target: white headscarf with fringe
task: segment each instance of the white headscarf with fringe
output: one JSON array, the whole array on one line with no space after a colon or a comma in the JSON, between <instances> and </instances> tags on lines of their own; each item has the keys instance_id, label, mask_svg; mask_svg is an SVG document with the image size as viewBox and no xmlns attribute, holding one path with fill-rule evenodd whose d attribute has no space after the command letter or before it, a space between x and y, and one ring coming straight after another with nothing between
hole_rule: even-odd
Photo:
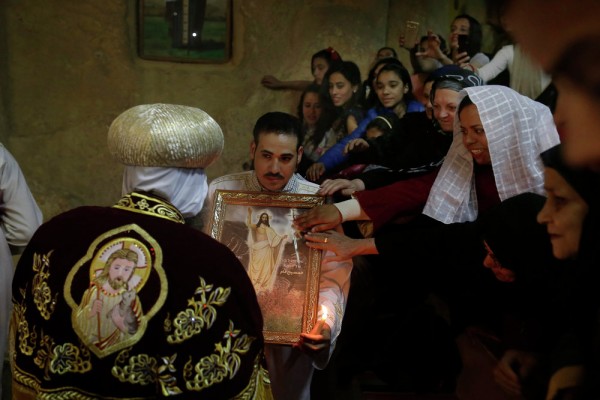
<instances>
[{"instance_id":1,"label":"white headscarf with fringe","mask_svg":"<svg viewBox=\"0 0 600 400\"><path fill-rule=\"evenodd\" d=\"M540 153L558 144L560 140L550 110L544 105L519 94L510 88L502 86L482 86L463 89L459 95L459 102L468 95L478 110L488 143L492 167L498 193L501 201L525 192L544 194L544 175ZM473 169L473 158L462 142L459 114L454 121L454 138L440 171L431 190L423 213L445 224L459 222L474 221L478 214L478 208Z\"/></svg>"}]
</instances>

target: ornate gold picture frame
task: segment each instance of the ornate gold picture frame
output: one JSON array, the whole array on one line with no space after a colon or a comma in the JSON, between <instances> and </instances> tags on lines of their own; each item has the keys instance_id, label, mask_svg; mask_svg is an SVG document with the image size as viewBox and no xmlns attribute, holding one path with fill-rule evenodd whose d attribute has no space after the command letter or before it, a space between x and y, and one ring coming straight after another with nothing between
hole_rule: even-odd
<instances>
[{"instance_id":1,"label":"ornate gold picture frame","mask_svg":"<svg viewBox=\"0 0 600 400\"><path fill-rule=\"evenodd\" d=\"M312 195L216 190L213 217L209 225L209 235L229 247L243 264L253 283L263 315L265 341L269 343L292 344L298 341L300 333L310 331L316 321L318 300L321 251L309 248L305 243L300 233L294 230L291 223L294 217L317 205L323 204L325 197Z\"/></svg>"}]
</instances>

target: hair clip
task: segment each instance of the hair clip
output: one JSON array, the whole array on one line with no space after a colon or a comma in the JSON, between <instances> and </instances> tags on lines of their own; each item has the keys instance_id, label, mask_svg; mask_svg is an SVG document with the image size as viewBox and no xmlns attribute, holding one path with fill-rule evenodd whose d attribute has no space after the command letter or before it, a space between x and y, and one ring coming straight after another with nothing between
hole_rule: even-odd
<instances>
[{"instance_id":1,"label":"hair clip","mask_svg":"<svg viewBox=\"0 0 600 400\"><path fill-rule=\"evenodd\" d=\"M339 55L335 49L331 47L328 47L326 50L330 53L331 57L331 59L336 61L340 60L340 56Z\"/></svg>"}]
</instances>

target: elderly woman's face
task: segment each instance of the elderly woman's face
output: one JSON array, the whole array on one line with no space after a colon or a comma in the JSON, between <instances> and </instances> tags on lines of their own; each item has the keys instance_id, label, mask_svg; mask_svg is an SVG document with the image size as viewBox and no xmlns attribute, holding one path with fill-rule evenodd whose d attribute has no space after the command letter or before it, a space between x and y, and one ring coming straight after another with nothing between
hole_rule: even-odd
<instances>
[{"instance_id":1,"label":"elderly woman's face","mask_svg":"<svg viewBox=\"0 0 600 400\"><path fill-rule=\"evenodd\" d=\"M459 116L460 120L460 127L462 135L463 144L471 154L475 163L482 165L491 165L491 159L489 151L487 138L476 106L472 104L462 108Z\"/></svg>"},{"instance_id":2,"label":"elderly woman's face","mask_svg":"<svg viewBox=\"0 0 600 400\"><path fill-rule=\"evenodd\" d=\"M545 187L547 194L547 198L543 208L538 215L538 223L545 224L550 237L554 256L559 259L565 259L574 258L578 253L583 223L588 211L588 205L574 189L562 176L558 171L552 168L545 168Z\"/></svg>"},{"instance_id":3,"label":"elderly woman's face","mask_svg":"<svg viewBox=\"0 0 600 400\"><path fill-rule=\"evenodd\" d=\"M434 116L443 132L453 132L454 119L458 103L458 92L450 89L439 89L435 91L434 97L431 101L433 109Z\"/></svg>"}]
</instances>

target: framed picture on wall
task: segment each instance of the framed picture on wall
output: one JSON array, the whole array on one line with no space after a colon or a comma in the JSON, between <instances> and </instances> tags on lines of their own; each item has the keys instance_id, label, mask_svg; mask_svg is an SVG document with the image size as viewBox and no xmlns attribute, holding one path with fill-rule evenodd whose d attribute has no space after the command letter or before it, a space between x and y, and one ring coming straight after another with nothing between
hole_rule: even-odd
<instances>
[{"instance_id":1,"label":"framed picture on wall","mask_svg":"<svg viewBox=\"0 0 600 400\"><path fill-rule=\"evenodd\" d=\"M244 266L254 286L264 319L264 335L267 343L291 344L298 341L300 333L310 331L316 322L321 256L321 251L309 248L305 243L301 234L292 227L294 217L325 201L323 196L312 195L216 190L215 195L213 218L209 225L209 232L211 236L230 248Z\"/></svg>"},{"instance_id":2,"label":"framed picture on wall","mask_svg":"<svg viewBox=\"0 0 600 400\"><path fill-rule=\"evenodd\" d=\"M138 54L142 59L181 62L202 63L225 63L231 58L231 42L232 38L231 15L232 0L138 0Z\"/></svg>"}]
</instances>

